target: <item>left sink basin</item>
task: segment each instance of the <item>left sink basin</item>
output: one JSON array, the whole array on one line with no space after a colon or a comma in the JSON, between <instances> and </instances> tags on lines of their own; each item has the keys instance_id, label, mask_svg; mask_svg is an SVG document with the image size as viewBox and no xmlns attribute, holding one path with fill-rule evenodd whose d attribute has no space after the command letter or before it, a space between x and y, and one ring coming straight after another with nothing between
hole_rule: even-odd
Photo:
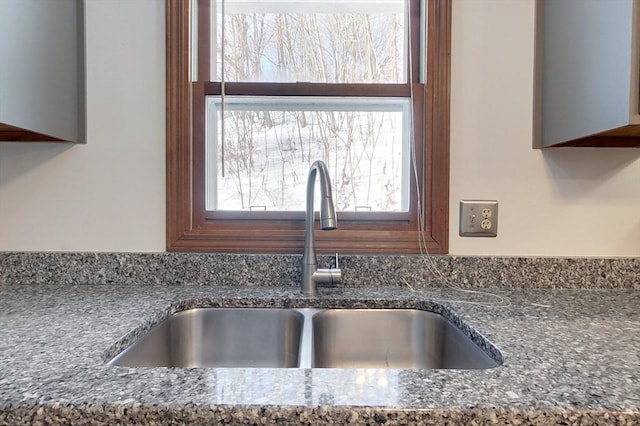
<instances>
[{"instance_id":1,"label":"left sink basin","mask_svg":"<svg viewBox=\"0 0 640 426\"><path fill-rule=\"evenodd\" d=\"M145 367L244 367L249 368L260 367L277 368L298 367L299 351L304 319L303 315L295 310L285 309L231 308L198 308L175 313L159 324L113 359L108 364L114 366Z\"/></svg>"}]
</instances>

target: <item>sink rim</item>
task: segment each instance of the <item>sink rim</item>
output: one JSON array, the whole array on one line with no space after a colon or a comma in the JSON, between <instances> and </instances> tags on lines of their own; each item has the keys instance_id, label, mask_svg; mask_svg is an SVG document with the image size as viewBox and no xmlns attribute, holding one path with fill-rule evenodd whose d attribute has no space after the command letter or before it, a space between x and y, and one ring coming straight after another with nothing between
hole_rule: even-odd
<instances>
[{"instance_id":1,"label":"sink rim","mask_svg":"<svg viewBox=\"0 0 640 426\"><path fill-rule=\"evenodd\" d=\"M496 363L496 368L504 365L505 358L503 353L496 344L445 305L431 300L389 299L370 301L359 299L241 299L216 298L215 300L209 299L189 299L172 303L168 309L156 313L145 318L144 322L118 339L103 351L102 358L103 362L111 368L116 368L121 366L109 366L109 362L143 338L155 327L175 314L186 311L197 309L276 309L295 310L311 316L308 321L304 321L303 328L312 322L311 317L319 312L329 310L372 310L376 311L393 310L414 310L434 313L441 316L451 325L459 330L483 352ZM293 367L197 367L201 368L286 368L301 369L305 368L324 369L332 369L337 367L314 367L308 365ZM123 367L127 368L188 368L186 367ZM400 368L409 370L414 368Z\"/></svg>"}]
</instances>

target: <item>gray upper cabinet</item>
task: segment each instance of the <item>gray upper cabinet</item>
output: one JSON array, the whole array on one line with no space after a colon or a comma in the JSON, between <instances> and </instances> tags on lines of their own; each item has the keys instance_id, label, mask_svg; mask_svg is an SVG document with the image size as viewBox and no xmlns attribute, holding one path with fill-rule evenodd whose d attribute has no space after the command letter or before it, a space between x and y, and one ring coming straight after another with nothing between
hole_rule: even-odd
<instances>
[{"instance_id":1,"label":"gray upper cabinet","mask_svg":"<svg viewBox=\"0 0 640 426\"><path fill-rule=\"evenodd\" d=\"M15 141L30 142L47 141L84 143L86 139L85 110L84 11L83 0L0 0L0 141Z\"/></svg>"},{"instance_id":2,"label":"gray upper cabinet","mask_svg":"<svg viewBox=\"0 0 640 426\"><path fill-rule=\"evenodd\" d=\"M534 129L534 148L561 146L609 147L640 147L639 84L639 35L638 28L639 0L536 0L536 31Z\"/></svg>"}]
</instances>

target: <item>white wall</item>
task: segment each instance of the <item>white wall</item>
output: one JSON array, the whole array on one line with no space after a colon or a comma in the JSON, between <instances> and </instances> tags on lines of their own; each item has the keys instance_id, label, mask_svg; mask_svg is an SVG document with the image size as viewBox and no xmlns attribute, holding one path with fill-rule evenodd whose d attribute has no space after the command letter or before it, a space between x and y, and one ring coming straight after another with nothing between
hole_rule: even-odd
<instances>
[{"instance_id":1,"label":"white wall","mask_svg":"<svg viewBox=\"0 0 640 426\"><path fill-rule=\"evenodd\" d=\"M165 195L164 32L164 2L156 0L86 0L88 114L87 145L0 143L0 250L105 251L163 251L165 246Z\"/></svg>"},{"instance_id":2,"label":"white wall","mask_svg":"<svg viewBox=\"0 0 640 426\"><path fill-rule=\"evenodd\" d=\"M451 254L472 255L635 256L640 256L640 150L532 150L533 0L455 0L453 21L451 180ZM88 62L88 144L83 146L0 144L0 250L139 251L164 251L165 208L164 118L164 2L160 0L87 0ZM499 235L496 239L458 237L458 200L477 198L497 199L500 203Z\"/></svg>"},{"instance_id":3,"label":"white wall","mask_svg":"<svg viewBox=\"0 0 640 426\"><path fill-rule=\"evenodd\" d=\"M450 253L464 255L636 256L640 256L640 149L578 149L532 150L533 57L534 39L534 0L456 0L453 4L450 230ZM459 210L458 204L461 199L497 199L499 203L499 225L497 239L458 237Z\"/></svg>"}]
</instances>

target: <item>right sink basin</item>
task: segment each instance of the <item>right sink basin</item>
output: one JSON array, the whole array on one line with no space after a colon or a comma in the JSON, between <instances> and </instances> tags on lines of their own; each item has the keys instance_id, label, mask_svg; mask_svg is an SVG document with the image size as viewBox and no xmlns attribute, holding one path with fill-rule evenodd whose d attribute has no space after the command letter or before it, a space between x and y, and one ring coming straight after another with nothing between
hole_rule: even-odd
<instances>
[{"instance_id":1,"label":"right sink basin","mask_svg":"<svg viewBox=\"0 0 640 426\"><path fill-rule=\"evenodd\" d=\"M436 313L414 309L327 309L319 312L313 316L313 366L320 368L389 368L412 369L480 369L496 367L498 363L486 353L464 333L444 317Z\"/></svg>"}]
</instances>

